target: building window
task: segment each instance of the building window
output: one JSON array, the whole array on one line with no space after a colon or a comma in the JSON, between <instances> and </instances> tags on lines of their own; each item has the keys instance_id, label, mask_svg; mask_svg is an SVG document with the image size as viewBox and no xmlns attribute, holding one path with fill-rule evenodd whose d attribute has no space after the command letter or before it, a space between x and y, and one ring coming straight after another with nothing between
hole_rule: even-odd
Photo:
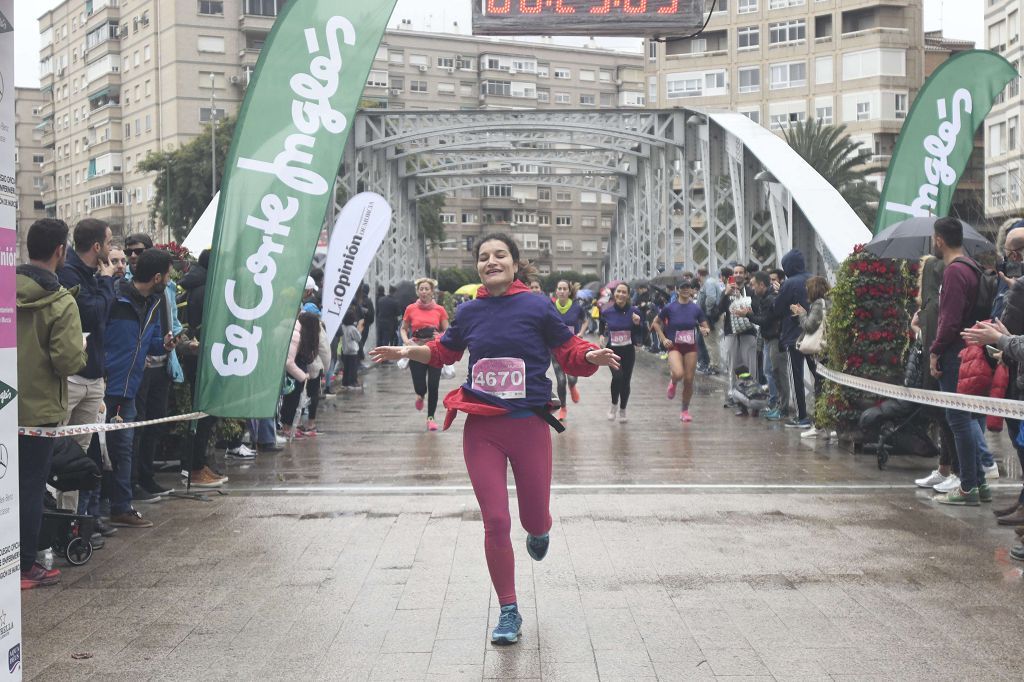
<instances>
[{"instance_id":1,"label":"building window","mask_svg":"<svg viewBox=\"0 0 1024 682\"><path fill-rule=\"evenodd\" d=\"M551 214L537 214L537 224L540 226L544 226L549 227L551 223Z\"/></svg>"},{"instance_id":2,"label":"building window","mask_svg":"<svg viewBox=\"0 0 1024 682\"><path fill-rule=\"evenodd\" d=\"M656 61L657 57L657 42L654 40L648 40L648 57L650 61Z\"/></svg>"},{"instance_id":3,"label":"building window","mask_svg":"<svg viewBox=\"0 0 1024 682\"><path fill-rule=\"evenodd\" d=\"M538 102L546 103L550 102L550 91L545 89L537 89L537 98Z\"/></svg>"},{"instance_id":4,"label":"building window","mask_svg":"<svg viewBox=\"0 0 1024 682\"><path fill-rule=\"evenodd\" d=\"M1007 133L1007 146L1009 150L1014 150L1017 148L1018 116L1013 116L1008 120Z\"/></svg>"},{"instance_id":5,"label":"building window","mask_svg":"<svg viewBox=\"0 0 1024 682\"><path fill-rule=\"evenodd\" d=\"M691 78L672 79L666 81L666 94L668 99L672 99L690 97L697 97L703 95L703 87L704 79L700 77L689 77Z\"/></svg>"},{"instance_id":6,"label":"building window","mask_svg":"<svg viewBox=\"0 0 1024 682\"><path fill-rule=\"evenodd\" d=\"M367 87L373 87L386 88L389 86L388 73L387 71L379 70L370 70L367 82Z\"/></svg>"},{"instance_id":7,"label":"building window","mask_svg":"<svg viewBox=\"0 0 1024 682\"><path fill-rule=\"evenodd\" d=\"M737 7L737 13L739 14L752 13L758 11L758 0L738 0Z\"/></svg>"},{"instance_id":8,"label":"building window","mask_svg":"<svg viewBox=\"0 0 1024 682\"><path fill-rule=\"evenodd\" d=\"M856 102L856 120L861 121L870 119L871 115L871 102Z\"/></svg>"},{"instance_id":9,"label":"building window","mask_svg":"<svg viewBox=\"0 0 1024 682\"><path fill-rule=\"evenodd\" d=\"M803 42L806 38L806 20L796 20L769 24L770 44L772 45Z\"/></svg>"},{"instance_id":10,"label":"building window","mask_svg":"<svg viewBox=\"0 0 1024 682\"><path fill-rule=\"evenodd\" d=\"M904 93L896 93L894 96L894 110L896 119L906 119L908 108L908 95Z\"/></svg>"},{"instance_id":11,"label":"building window","mask_svg":"<svg viewBox=\"0 0 1024 682\"><path fill-rule=\"evenodd\" d=\"M753 110L743 110L738 113L740 113L748 118L755 123L760 124L760 109L755 109Z\"/></svg>"},{"instance_id":12,"label":"building window","mask_svg":"<svg viewBox=\"0 0 1024 682\"><path fill-rule=\"evenodd\" d=\"M832 124L834 120L833 109L833 105L816 106L815 114L817 119L823 124L828 125Z\"/></svg>"},{"instance_id":13,"label":"building window","mask_svg":"<svg viewBox=\"0 0 1024 682\"><path fill-rule=\"evenodd\" d=\"M569 69L561 68L555 68L554 71L554 79L565 79L567 80L571 78L571 72Z\"/></svg>"},{"instance_id":14,"label":"building window","mask_svg":"<svg viewBox=\"0 0 1024 682\"><path fill-rule=\"evenodd\" d=\"M842 61L843 80L880 76L906 77L906 51L899 49L872 49L844 54Z\"/></svg>"},{"instance_id":15,"label":"building window","mask_svg":"<svg viewBox=\"0 0 1024 682\"><path fill-rule=\"evenodd\" d=\"M211 108L207 107L201 107L199 111L199 121L203 123L209 122L211 121ZM223 120L226 113L224 109L220 108L212 109L213 115L212 120ZM138 134L138 119L136 119L136 134Z\"/></svg>"},{"instance_id":16,"label":"building window","mask_svg":"<svg viewBox=\"0 0 1024 682\"><path fill-rule=\"evenodd\" d=\"M740 27L737 32L737 43L739 49L753 48L759 46L759 36L760 30L758 26Z\"/></svg>"},{"instance_id":17,"label":"building window","mask_svg":"<svg viewBox=\"0 0 1024 682\"><path fill-rule=\"evenodd\" d=\"M284 0L245 0L244 8L246 14L261 16L277 16Z\"/></svg>"},{"instance_id":18,"label":"building window","mask_svg":"<svg viewBox=\"0 0 1024 682\"><path fill-rule=\"evenodd\" d=\"M572 193L569 191L555 191L555 201L560 202L572 202Z\"/></svg>"},{"instance_id":19,"label":"building window","mask_svg":"<svg viewBox=\"0 0 1024 682\"><path fill-rule=\"evenodd\" d=\"M481 85L481 93L487 95L492 95L510 97L512 94L512 85L511 81L503 81L485 80Z\"/></svg>"},{"instance_id":20,"label":"building window","mask_svg":"<svg viewBox=\"0 0 1024 682\"><path fill-rule=\"evenodd\" d=\"M574 244L572 240L557 240L556 244L556 248L558 252L565 253L574 251Z\"/></svg>"},{"instance_id":21,"label":"building window","mask_svg":"<svg viewBox=\"0 0 1024 682\"><path fill-rule=\"evenodd\" d=\"M224 4L223 1L215 0L198 0L198 13L201 15L223 15Z\"/></svg>"},{"instance_id":22,"label":"building window","mask_svg":"<svg viewBox=\"0 0 1024 682\"><path fill-rule=\"evenodd\" d=\"M201 35L197 37L197 49L199 52L218 53L225 53L225 38L222 36L205 36ZM134 66L139 66L138 53L136 50Z\"/></svg>"},{"instance_id":23,"label":"building window","mask_svg":"<svg viewBox=\"0 0 1024 682\"><path fill-rule=\"evenodd\" d=\"M793 63L774 64L770 66L770 86L772 90L799 87L806 85L806 64L803 62L791 62Z\"/></svg>"},{"instance_id":24,"label":"building window","mask_svg":"<svg viewBox=\"0 0 1024 682\"><path fill-rule=\"evenodd\" d=\"M804 121L806 117L805 112L788 112L780 114L772 114L770 124L772 129L776 130L788 127L796 123Z\"/></svg>"},{"instance_id":25,"label":"building window","mask_svg":"<svg viewBox=\"0 0 1024 682\"><path fill-rule=\"evenodd\" d=\"M478 221L476 213L471 213L467 212L461 214L461 220L462 224L476 224Z\"/></svg>"},{"instance_id":26,"label":"building window","mask_svg":"<svg viewBox=\"0 0 1024 682\"><path fill-rule=\"evenodd\" d=\"M572 217L567 215L560 215L555 217L555 223L556 227L571 227L572 223Z\"/></svg>"},{"instance_id":27,"label":"building window","mask_svg":"<svg viewBox=\"0 0 1024 682\"><path fill-rule=\"evenodd\" d=\"M456 224L456 214L452 213L439 213L439 219L442 224Z\"/></svg>"},{"instance_id":28,"label":"building window","mask_svg":"<svg viewBox=\"0 0 1024 682\"><path fill-rule=\"evenodd\" d=\"M579 97L579 102L581 106L593 106L596 104L596 100L594 94L581 94Z\"/></svg>"},{"instance_id":29,"label":"building window","mask_svg":"<svg viewBox=\"0 0 1024 682\"><path fill-rule=\"evenodd\" d=\"M739 93L751 93L760 91L760 67L753 67L751 68L741 68L738 73L739 79Z\"/></svg>"},{"instance_id":30,"label":"building window","mask_svg":"<svg viewBox=\"0 0 1024 682\"><path fill-rule=\"evenodd\" d=\"M568 93L555 93L555 100L556 104L571 104L571 98Z\"/></svg>"},{"instance_id":31,"label":"building window","mask_svg":"<svg viewBox=\"0 0 1024 682\"><path fill-rule=\"evenodd\" d=\"M512 194L512 185L488 185L486 188L486 197L491 198L511 198Z\"/></svg>"},{"instance_id":32,"label":"building window","mask_svg":"<svg viewBox=\"0 0 1024 682\"><path fill-rule=\"evenodd\" d=\"M409 80L409 88L410 92L421 93L428 93L428 85L427 81L419 80Z\"/></svg>"},{"instance_id":33,"label":"building window","mask_svg":"<svg viewBox=\"0 0 1024 682\"><path fill-rule=\"evenodd\" d=\"M769 0L769 9L771 10L780 9L797 6L802 6L805 4L805 0Z\"/></svg>"},{"instance_id":34,"label":"building window","mask_svg":"<svg viewBox=\"0 0 1024 682\"><path fill-rule=\"evenodd\" d=\"M551 201L552 195L550 188L538 188L538 201Z\"/></svg>"}]
</instances>

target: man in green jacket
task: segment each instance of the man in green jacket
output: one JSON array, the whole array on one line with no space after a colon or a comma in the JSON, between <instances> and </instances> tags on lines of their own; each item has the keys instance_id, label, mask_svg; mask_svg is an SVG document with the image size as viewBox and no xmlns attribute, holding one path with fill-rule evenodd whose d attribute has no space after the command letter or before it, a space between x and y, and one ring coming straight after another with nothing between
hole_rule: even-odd
<instances>
[{"instance_id":1,"label":"man in green jacket","mask_svg":"<svg viewBox=\"0 0 1024 682\"><path fill-rule=\"evenodd\" d=\"M62 288L55 273L65 262L69 229L64 222L56 219L42 219L30 226L26 240L30 262L17 268L18 399L19 422L21 426L53 427L65 420L68 403L68 378L83 369L87 358L75 292ZM54 449L54 439L19 435L19 463L21 558L21 589L59 583L60 571L48 570L35 561L43 511L43 496Z\"/></svg>"}]
</instances>

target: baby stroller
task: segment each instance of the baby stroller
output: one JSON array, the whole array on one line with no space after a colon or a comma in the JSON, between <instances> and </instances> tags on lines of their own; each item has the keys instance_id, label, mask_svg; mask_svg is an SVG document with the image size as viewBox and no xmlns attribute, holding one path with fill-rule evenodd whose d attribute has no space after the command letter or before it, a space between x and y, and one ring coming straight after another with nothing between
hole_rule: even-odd
<instances>
[{"instance_id":1,"label":"baby stroller","mask_svg":"<svg viewBox=\"0 0 1024 682\"><path fill-rule=\"evenodd\" d=\"M94 531L95 519L90 516L78 515L70 511L50 508L44 511L38 546L39 551L49 548L66 559L70 564L78 566L87 563L92 556L93 550L90 539ZM79 444L71 438L66 437L57 440L48 481L49 485L62 492L77 490L93 490L100 486L101 477L98 465L86 455Z\"/></svg>"},{"instance_id":2,"label":"baby stroller","mask_svg":"<svg viewBox=\"0 0 1024 682\"><path fill-rule=\"evenodd\" d=\"M864 411L859 420L859 426L864 437L863 452L876 454L878 469L884 470L891 454L904 454L930 457L938 455L940 451L933 427L932 408L924 405L888 398L878 405Z\"/></svg>"},{"instance_id":3,"label":"baby stroller","mask_svg":"<svg viewBox=\"0 0 1024 682\"><path fill-rule=\"evenodd\" d=\"M746 407L751 414L756 416L759 411L767 409L768 405L769 394L750 372L749 368L745 366L740 366L735 369L737 381L733 397L736 402Z\"/></svg>"}]
</instances>

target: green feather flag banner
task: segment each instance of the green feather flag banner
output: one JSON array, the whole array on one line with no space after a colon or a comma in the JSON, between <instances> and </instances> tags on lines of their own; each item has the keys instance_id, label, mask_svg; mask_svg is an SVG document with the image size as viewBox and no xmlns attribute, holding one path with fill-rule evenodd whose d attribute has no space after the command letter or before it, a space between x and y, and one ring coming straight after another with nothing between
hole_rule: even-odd
<instances>
[{"instance_id":1,"label":"green feather flag banner","mask_svg":"<svg viewBox=\"0 0 1024 682\"><path fill-rule=\"evenodd\" d=\"M227 160L217 213L206 293L195 408L216 416L242 418L271 417L275 412L291 337L312 257L333 195L335 180L363 89L396 0L358 1L292 0L285 5L266 42L244 100Z\"/></svg>"},{"instance_id":2,"label":"green feather flag banner","mask_svg":"<svg viewBox=\"0 0 1024 682\"><path fill-rule=\"evenodd\" d=\"M955 189L973 151L975 133L989 112L996 97L1018 73L1009 62L994 52L983 50L974 50L961 53L949 59L932 74L919 92L899 135L898 142L887 173L874 228L875 234L893 224L912 217L945 216L949 210Z\"/></svg>"}]
</instances>

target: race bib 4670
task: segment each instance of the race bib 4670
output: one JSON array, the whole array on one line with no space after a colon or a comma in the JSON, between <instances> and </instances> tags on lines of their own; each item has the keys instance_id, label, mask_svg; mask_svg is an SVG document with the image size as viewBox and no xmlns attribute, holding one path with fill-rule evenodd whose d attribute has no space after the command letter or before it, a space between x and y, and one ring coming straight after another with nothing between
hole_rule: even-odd
<instances>
[{"instance_id":1,"label":"race bib 4670","mask_svg":"<svg viewBox=\"0 0 1024 682\"><path fill-rule=\"evenodd\" d=\"M472 372L472 389L504 399L524 399L526 395L526 371L524 359L519 358L486 358L478 360L474 365Z\"/></svg>"}]
</instances>

